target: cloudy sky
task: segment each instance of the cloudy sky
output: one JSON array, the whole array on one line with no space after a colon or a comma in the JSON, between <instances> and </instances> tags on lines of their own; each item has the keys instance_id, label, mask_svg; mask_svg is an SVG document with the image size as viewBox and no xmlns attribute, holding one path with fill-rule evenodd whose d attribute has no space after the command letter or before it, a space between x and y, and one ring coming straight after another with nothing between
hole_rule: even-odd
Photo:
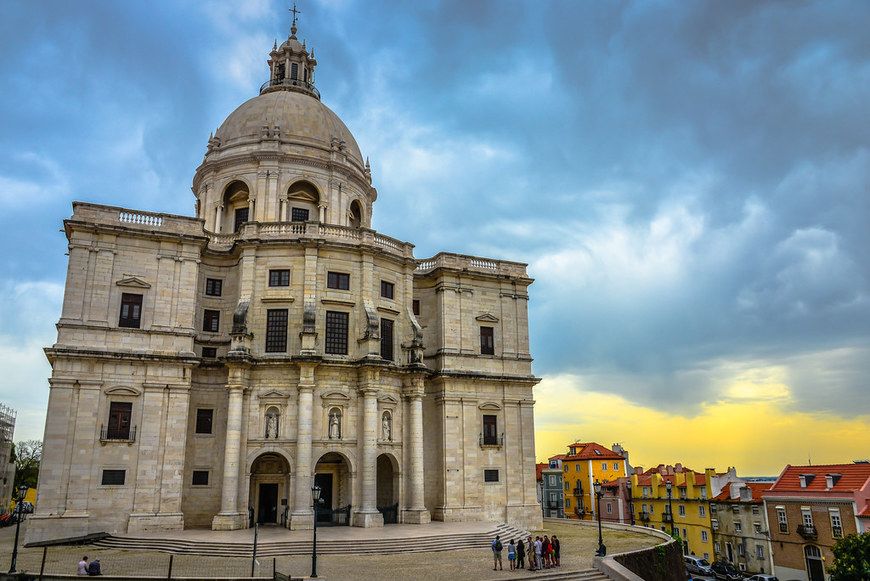
<instances>
[{"instance_id":1,"label":"cloudy sky","mask_svg":"<svg viewBox=\"0 0 870 581\"><path fill-rule=\"evenodd\" d=\"M418 259L443 250L527 262L532 278L530 317L534 371L543 379L535 391L538 459L561 452L574 440L624 444L634 465L681 462L695 468L736 466L743 475L777 475L785 464L845 462L870 456L870 144L870 2L483 1L403 2L300 0L299 34L315 52L322 100L345 121L370 161L379 195L372 224L378 231L415 243ZM66 266L66 240L60 230L74 200L190 215L195 201L189 187L210 133L267 79L266 53L290 33L287 1L3 1L0 23L0 241L0 401L19 411L16 440L42 437L50 369L41 350L56 338Z\"/></svg>"}]
</instances>

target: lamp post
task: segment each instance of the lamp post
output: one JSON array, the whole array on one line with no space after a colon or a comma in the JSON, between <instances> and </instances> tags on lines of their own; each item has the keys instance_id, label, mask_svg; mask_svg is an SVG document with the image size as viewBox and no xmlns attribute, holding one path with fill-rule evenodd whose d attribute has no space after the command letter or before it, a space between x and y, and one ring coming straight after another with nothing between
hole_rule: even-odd
<instances>
[{"instance_id":1,"label":"lamp post","mask_svg":"<svg viewBox=\"0 0 870 581\"><path fill-rule=\"evenodd\" d=\"M318 512L318 505L320 501L321 488L316 485L311 489L312 494L314 518L313 525L313 535L312 558L312 569L311 578L317 578L316 567L316 542L317 536L316 536Z\"/></svg>"},{"instance_id":2,"label":"lamp post","mask_svg":"<svg viewBox=\"0 0 870 581\"><path fill-rule=\"evenodd\" d=\"M16 531L14 541L11 563L9 571L10 575L16 573L16 562L17 558L20 524L22 516L24 498L27 492L28 487L25 485L20 485L18 489L19 494L18 497L19 498L17 507L18 509L18 517L16 525Z\"/></svg>"},{"instance_id":3,"label":"lamp post","mask_svg":"<svg viewBox=\"0 0 870 581\"><path fill-rule=\"evenodd\" d=\"M626 482L626 486L628 498L629 507L630 511L630 524L635 526L635 517L633 509L632 485L630 480Z\"/></svg>"},{"instance_id":4,"label":"lamp post","mask_svg":"<svg viewBox=\"0 0 870 581\"><path fill-rule=\"evenodd\" d=\"M668 511L670 519L671 525L671 534L673 535L675 534L674 521L672 509L672 482L667 480L666 485L666 489L668 501Z\"/></svg>"},{"instance_id":5,"label":"lamp post","mask_svg":"<svg viewBox=\"0 0 870 581\"><path fill-rule=\"evenodd\" d=\"M596 511L598 520L599 538L599 547L596 556L602 557L606 555L606 548L603 543L600 508L600 499L602 495L601 488L601 483L596 479L594 483L594 493L596 497Z\"/></svg>"}]
</instances>

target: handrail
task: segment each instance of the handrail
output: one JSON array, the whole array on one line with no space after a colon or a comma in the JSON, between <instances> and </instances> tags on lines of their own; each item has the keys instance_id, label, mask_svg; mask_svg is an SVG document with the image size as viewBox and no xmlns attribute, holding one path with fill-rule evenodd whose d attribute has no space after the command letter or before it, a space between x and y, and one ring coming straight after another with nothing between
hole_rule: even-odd
<instances>
[{"instance_id":1,"label":"handrail","mask_svg":"<svg viewBox=\"0 0 870 581\"><path fill-rule=\"evenodd\" d=\"M312 82L289 78L284 78L282 79L272 79L264 83L260 88L260 93L269 88L274 87L296 87L310 91L315 95L318 100L321 100L321 95Z\"/></svg>"}]
</instances>

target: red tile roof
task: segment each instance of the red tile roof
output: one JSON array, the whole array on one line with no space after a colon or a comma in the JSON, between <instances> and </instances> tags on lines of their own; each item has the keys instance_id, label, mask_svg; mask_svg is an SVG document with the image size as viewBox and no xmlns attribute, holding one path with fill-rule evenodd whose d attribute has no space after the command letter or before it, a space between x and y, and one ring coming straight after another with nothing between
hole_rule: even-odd
<instances>
[{"instance_id":1,"label":"red tile roof","mask_svg":"<svg viewBox=\"0 0 870 581\"><path fill-rule=\"evenodd\" d=\"M552 456L548 459L551 460L561 460L565 458L566 456L566 454L559 454Z\"/></svg>"},{"instance_id":2,"label":"red tile roof","mask_svg":"<svg viewBox=\"0 0 870 581\"><path fill-rule=\"evenodd\" d=\"M863 489L870 484L870 464L836 464L834 465L799 466L787 465L783 472L770 489L770 493L785 492L851 492ZM841 475L832 488L828 489L826 479L827 474L837 474ZM800 480L800 475L813 475L805 487L801 487Z\"/></svg>"},{"instance_id":3,"label":"red tile roof","mask_svg":"<svg viewBox=\"0 0 870 581\"><path fill-rule=\"evenodd\" d=\"M536 480L540 481L541 479L542 481L542 470L550 468L548 463L536 463Z\"/></svg>"},{"instance_id":4,"label":"red tile roof","mask_svg":"<svg viewBox=\"0 0 870 581\"><path fill-rule=\"evenodd\" d=\"M763 491L768 490L772 486L772 482L763 482L759 483L744 483L743 486L749 487L752 492L751 500L742 502L761 502L762 498L761 496ZM732 499L730 495L731 486L734 482L729 482L723 487L722 492L713 498L712 500L718 502L741 502L741 501L740 497Z\"/></svg>"},{"instance_id":5,"label":"red tile roof","mask_svg":"<svg viewBox=\"0 0 870 581\"><path fill-rule=\"evenodd\" d=\"M569 452L564 459L569 461L578 460L594 460L598 459L607 460L615 459L620 460L625 460L623 456L595 442L585 443L575 442L568 445ZM577 454L570 455L570 447L580 448Z\"/></svg>"}]
</instances>

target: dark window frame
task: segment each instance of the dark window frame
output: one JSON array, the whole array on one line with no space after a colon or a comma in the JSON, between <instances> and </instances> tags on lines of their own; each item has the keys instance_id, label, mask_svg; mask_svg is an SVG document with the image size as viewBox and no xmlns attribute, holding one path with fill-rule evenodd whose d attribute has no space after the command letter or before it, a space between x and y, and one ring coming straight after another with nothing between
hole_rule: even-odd
<instances>
[{"instance_id":1,"label":"dark window frame","mask_svg":"<svg viewBox=\"0 0 870 581\"><path fill-rule=\"evenodd\" d=\"M489 483L495 482L499 482L499 469L484 469L484 482Z\"/></svg>"},{"instance_id":2,"label":"dark window frame","mask_svg":"<svg viewBox=\"0 0 870 581\"><path fill-rule=\"evenodd\" d=\"M290 286L290 269L269 269L268 287L286 287Z\"/></svg>"},{"instance_id":3,"label":"dark window frame","mask_svg":"<svg viewBox=\"0 0 870 581\"><path fill-rule=\"evenodd\" d=\"M334 355L348 355L348 350L349 318L349 313L338 311L327 311L325 319L326 325L324 353Z\"/></svg>"},{"instance_id":4,"label":"dark window frame","mask_svg":"<svg viewBox=\"0 0 870 581\"><path fill-rule=\"evenodd\" d=\"M203 319L203 332L218 333L220 328L220 310L205 309Z\"/></svg>"},{"instance_id":5,"label":"dark window frame","mask_svg":"<svg viewBox=\"0 0 870 581\"><path fill-rule=\"evenodd\" d=\"M202 347L202 358L213 359L217 357L217 348L213 347Z\"/></svg>"},{"instance_id":6,"label":"dark window frame","mask_svg":"<svg viewBox=\"0 0 870 581\"><path fill-rule=\"evenodd\" d=\"M126 469L103 469L101 476L101 486L124 486L126 483Z\"/></svg>"},{"instance_id":7,"label":"dark window frame","mask_svg":"<svg viewBox=\"0 0 870 581\"><path fill-rule=\"evenodd\" d=\"M132 293L122 293L121 300L121 305L118 326L125 328L140 328L142 311L143 295Z\"/></svg>"},{"instance_id":8,"label":"dark window frame","mask_svg":"<svg viewBox=\"0 0 870 581\"><path fill-rule=\"evenodd\" d=\"M420 306L420 300L418 299L413 299L412 302L412 311L415 316L420 316L421 311Z\"/></svg>"},{"instance_id":9,"label":"dark window frame","mask_svg":"<svg viewBox=\"0 0 870 581\"><path fill-rule=\"evenodd\" d=\"M268 353L287 353L288 309L268 309L267 313L265 345L265 351Z\"/></svg>"},{"instance_id":10,"label":"dark window frame","mask_svg":"<svg viewBox=\"0 0 870 581\"><path fill-rule=\"evenodd\" d=\"M484 414L482 419L483 431L483 445L488 446L494 446L499 445L498 430L498 416L494 414Z\"/></svg>"},{"instance_id":11,"label":"dark window frame","mask_svg":"<svg viewBox=\"0 0 870 581\"><path fill-rule=\"evenodd\" d=\"M214 296L218 297L222 296L222 279L207 278L205 288L205 296Z\"/></svg>"},{"instance_id":12,"label":"dark window frame","mask_svg":"<svg viewBox=\"0 0 870 581\"><path fill-rule=\"evenodd\" d=\"M349 273L345 273L333 271L329 271L327 274L327 288L341 290L349 290Z\"/></svg>"},{"instance_id":13,"label":"dark window frame","mask_svg":"<svg viewBox=\"0 0 870 581\"><path fill-rule=\"evenodd\" d=\"M291 207L291 222L308 222L309 220L310 213L309 209L305 208Z\"/></svg>"},{"instance_id":14,"label":"dark window frame","mask_svg":"<svg viewBox=\"0 0 870 581\"><path fill-rule=\"evenodd\" d=\"M388 361L393 361L394 357L394 320L382 318L380 322L380 354L382 358Z\"/></svg>"},{"instance_id":15,"label":"dark window frame","mask_svg":"<svg viewBox=\"0 0 870 581\"><path fill-rule=\"evenodd\" d=\"M486 326L480 326L480 347L482 355L495 355L494 342L494 327Z\"/></svg>"},{"instance_id":16,"label":"dark window frame","mask_svg":"<svg viewBox=\"0 0 870 581\"><path fill-rule=\"evenodd\" d=\"M132 402L112 401L109 407L109 419L106 431L106 440L129 440L131 431L132 421Z\"/></svg>"},{"instance_id":17,"label":"dark window frame","mask_svg":"<svg viewBox=\"0 0 870 581\"><path fill-rule=\"evenodd\" d=\"M380 283L381 288L380 293L381 297L389 299L394 299L395 289L394 283L387 281L381 280Z\"/></svg>"},{"instance_id":18,"label":"dark window frame","mask_svg":"<svg viewBox=\"0 0 870 581\"><path fill-rule=\"evenodd\" d=\"M235 209L234 214L234 232L239 232L243 224L249 221L249 206L244 206Z\"/></svg>"},{"instance_id":19,"label":"dark window frame","mask_svg":"<svg viewBox=\"0 0 870 581\"><path fill-rule=\"evenodd\" d=\"M192 473L191 486L209 486L209 470L193 470Z\"/></svg>"},{"instance_id":20,"label":"dark window frame","mask_svg":"<svg viewBox=\"0 0 870 581\"><path fill-rule=\"evenodd\" d=\"M195 429L195 434L212 434L213 432L214 409L210 408L196 408Z\"/></svg>"}]
</instances>

